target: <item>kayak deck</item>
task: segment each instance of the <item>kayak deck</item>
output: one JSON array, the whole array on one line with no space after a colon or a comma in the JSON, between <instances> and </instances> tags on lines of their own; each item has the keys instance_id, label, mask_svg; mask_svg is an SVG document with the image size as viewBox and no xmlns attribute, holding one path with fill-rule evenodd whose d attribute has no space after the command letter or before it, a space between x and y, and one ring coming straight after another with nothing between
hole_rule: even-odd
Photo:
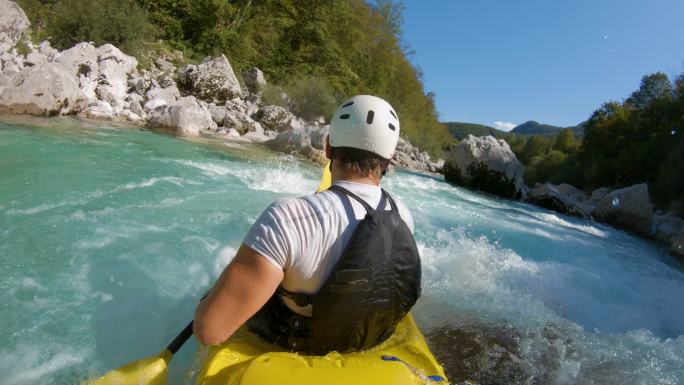
<instances>
[{"instance_id":1,"label":"kayak deck","mask_svg":"<svg viewBox=\"0 0 684 385\"><path fill-rule=\"evenodd\" d=\"M324 356L308 356L290 352L266 342L242 328L224 344L210 347L204 360L197 381L198 385L328 385L372 384L376 385L393 384L448 384L443 369L437 362L427 346L410 313L399 323L393 336L379 346L362 352L347 354L332 352Z\"/></svg>"}]
</instances>

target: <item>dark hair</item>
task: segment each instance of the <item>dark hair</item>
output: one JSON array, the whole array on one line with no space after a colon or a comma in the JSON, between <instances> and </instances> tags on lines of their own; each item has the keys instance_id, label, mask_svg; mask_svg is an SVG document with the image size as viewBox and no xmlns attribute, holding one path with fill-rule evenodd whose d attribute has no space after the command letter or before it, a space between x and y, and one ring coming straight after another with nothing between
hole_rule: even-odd
<instances>
[{"instance_id":1,"label":"dark hair","mask_svg":"<svg viewBox=\"0 0 684 385\"><path fill-rule=\"evenodd\" d=\"M332 161L339 165L344 169L352 172L360 176L367 176L374 175L378 177L383 176L390 162L391 161L369 151L348 147L333 147L331 150L331 157Z\"/></svg>"}]
</instances>

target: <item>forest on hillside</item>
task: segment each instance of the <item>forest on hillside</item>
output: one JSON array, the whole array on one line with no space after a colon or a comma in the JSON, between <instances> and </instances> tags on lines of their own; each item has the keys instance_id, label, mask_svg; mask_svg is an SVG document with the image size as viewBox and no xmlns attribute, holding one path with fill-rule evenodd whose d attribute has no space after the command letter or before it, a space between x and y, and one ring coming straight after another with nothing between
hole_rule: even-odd
<instances>
[{"instance_id":1,"label":"forest on hillside","mask_svg":"<svg viewBox=\"0 0 684 385\"><path fill-rule=\"evenodd\" d=\"M518 158L525 166L525 181L531 186L538 182L569 183L588 191L600 187L622 187L645 182L649 184L651 194L657 204L662 207L678 202L673 210L684 216L682 196L684 189L684 72L672 81L666 74L658 72L643 77L639 88L623 101L608 101L591 114L590 118L583 124L584 136L578 138L572 128L563 129L556 137L540 135L529 136L510 133L505 133L499 136L507 141Z\"/></svg>"},{"instance_id":2,"label":"forest on hillside","mask_svg":"<svg viewBox=\"0 0 684 385\"><path fill-rule=\"evenodd\" d=\"M453 141L445 126L438 121L433 94L424 92L420 71L407 60L408 49L402 39L402 3L390 0L186 0L18 0L32 22L32 41L48 39L56 48L63 49L82 41L92 41L97 44L112 43L138 58L144 68L156 57L180 50L184 61L198 61L209 54L225 53L237 73L255 66L263 70L271 86L265 92L266 101L273 104L288 104L298 115L308 118L329 117L337 103L351 95L364 93L377 95L389 101L399 113L403 137L435 156L441 156L443 149ZM281 91L291 97L283 101Z\"/></svg>"}]
</instances>

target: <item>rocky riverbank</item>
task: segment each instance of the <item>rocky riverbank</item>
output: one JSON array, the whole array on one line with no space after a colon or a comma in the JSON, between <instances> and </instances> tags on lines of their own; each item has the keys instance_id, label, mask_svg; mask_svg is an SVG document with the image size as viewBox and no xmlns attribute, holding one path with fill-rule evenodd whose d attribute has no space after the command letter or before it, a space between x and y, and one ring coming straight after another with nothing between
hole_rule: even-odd
<instances>
[{"instance_id":1,"label":"rocky riverbank","mask_svg":"<svg viewBox=\"0 0 684 385\"><path fill-rule=\"evenodd\" d=\"M554 185L548 183L538 184L533 188L527 188L523 182L524 168L506 142L491 136L477 137L471 135L462 141L448 154L444 170L446 180L456 184L473 188L504 197L520 199L539 206L565 214L606 223L644 237L651 238L667 243L673 255L684 256L684 220L674 213L655 209L650 197L648 185L644 183L614 190L604 187L588 193L568 184Z\"/></svg>"},{"instance_id":2,"label":"rocky riverbank","mask_svg":"<svg viewBox=\"0 0 684 385\"><path fill-rule=\"evenodd\" d=\"M157 58L149 68L140 70L136 57L127 55L109 43L98 47L85 41L63 51L54 50L46 40L35 47L27 38L30 24L21 8L12 1L0 0L0 70L0 113L44 115L73 115L90 119L127 122L146 126L152 129L184 136L207 134L233 140L261 143L273 150L294 153L320 163L325 161L323 150L328 128L322 121L308 121L296 116L285 107L263 103L262 92L268 81L259 68L251 68L236 76L227 57L223 54L206 58L199 64L173 65L185 61L180 52ZM429 155L402 139L394 164L417 170L437 172L441 167L440 162L432 162ZM18 45L26 46L21 51L17 49Z\"/></svg>"}]
</instances>

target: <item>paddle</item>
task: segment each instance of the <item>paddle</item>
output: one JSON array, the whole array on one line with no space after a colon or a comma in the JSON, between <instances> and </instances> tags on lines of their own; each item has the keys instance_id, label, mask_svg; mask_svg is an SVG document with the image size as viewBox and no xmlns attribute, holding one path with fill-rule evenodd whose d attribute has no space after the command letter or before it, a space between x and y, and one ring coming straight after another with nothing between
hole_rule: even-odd
<instances>
[{"instance_id":1,"label":"paddle","mask_svg":"<svg viewBox=\"0 0 684 385\"><path fill-rule=\"evenodd\" d=\"M174 355L193 334L193 322L191 321L169 345L157 355L149 357L133 362L107 373L103 376L97 379L89 380L83 383L85 385L166 385L167 381L168 363ZM331 184L330 164L328 163L324 168L321 183L316 191L319 192L327 189Z\"/></svg>"},{"instance_id":2,"label":"paddle","mask_svg":"<svg viewBox=\"0 0 684 385\"><path fill-rule=\"evenodd\" d=\"M166 385L167 381L167 377L168 363L172 357L193 334L193 322L191 321L171 343L163 350L158 355L145 358L128 364L124 366L109 372L100 378L87 381L83 384L92 385L136 385L140 384L151 385Z\"/></svg>"}]
</instances>

